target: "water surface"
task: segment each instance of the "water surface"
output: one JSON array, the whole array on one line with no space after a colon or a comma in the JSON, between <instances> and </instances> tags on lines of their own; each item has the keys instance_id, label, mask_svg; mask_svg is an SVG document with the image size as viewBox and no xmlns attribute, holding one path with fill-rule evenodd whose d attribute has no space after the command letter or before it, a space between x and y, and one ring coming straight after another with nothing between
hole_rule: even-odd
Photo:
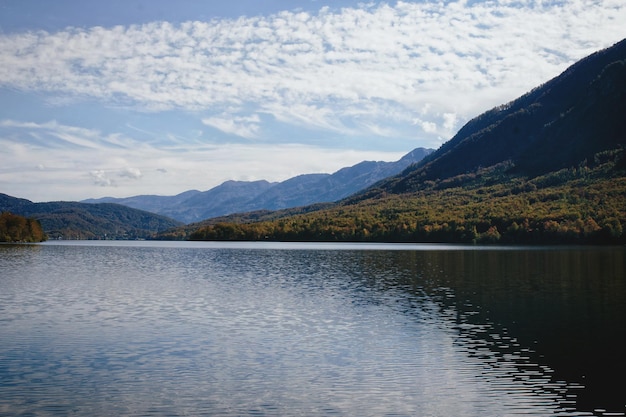
<instances>
[{"instance_id":1,"label":"water surface","mask_svg":"<svg viewBox=\"0 0 626 417\"><path fill-rule=\"evenodd\" d=\"M625 403L626 261L624 248L491 248L430 245L399 245L160 242L52 242L41 245L1 245L0 255L0 415L123 415L223 415L227 416L328 415L393 416L624 415Z\"/></svg>"}]
</instances>

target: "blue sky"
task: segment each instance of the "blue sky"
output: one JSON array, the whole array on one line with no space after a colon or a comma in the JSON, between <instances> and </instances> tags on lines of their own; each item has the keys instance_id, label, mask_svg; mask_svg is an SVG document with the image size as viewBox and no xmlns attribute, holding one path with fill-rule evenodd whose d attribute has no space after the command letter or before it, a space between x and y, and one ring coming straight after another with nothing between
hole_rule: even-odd
<instances>
[{"instance_id":1,"label":"blue sky","mask_svg":"<svg viewBox=\"0 0 626 417\"><path fill-rule=\"evenodd\" d=\"M94 197L148 194L173 195L190 189L207 190L229 179L280 181L303 173L332 172L365 160L395 160L418 146L437 148L471 118L488 109L507 102L555 76L577 60L626 37L626 3L622 0L491 0L374 2L311 0L278 1L234 0L227 2L191 0L110 0L106 2L71 0L0 0L0 192L36 201L77 200Z\"/></svg>"}]
</instances>

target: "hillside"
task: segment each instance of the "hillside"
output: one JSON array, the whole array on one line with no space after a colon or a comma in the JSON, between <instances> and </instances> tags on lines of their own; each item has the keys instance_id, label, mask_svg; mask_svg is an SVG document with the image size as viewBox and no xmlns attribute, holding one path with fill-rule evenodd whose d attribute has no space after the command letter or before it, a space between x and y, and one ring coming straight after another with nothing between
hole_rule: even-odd
<instances>
[{"instance_id":1,"label":"hillside","mask_svg":"<svg viewBox=\"0 0 626 417\"><path fill-rule=\"evenodd\" d=\"M34 203L28 200L12 197L5 194L0 194L0 212L7 212L38 220L50 239L62 238L67 239L130 239L149 238L158 232L182 225L181 223L165 217L115 204L90 204L71 202L58 202Z\"/></svg>"},{"instance_id":2,"label":"hillside","mask_svg":"<svg viewBox=\"0 0 626 417\"><path fill-rule=\"evenodd\" d=\"M626 40L594 54L576 63L559 76L506 105L490 110L467 123L452 139L422 161L362 192L324 209L296 215L285 212L262 214L256 222L240 223L236 217L205 225L191 235L191 239L250 239L355 241L527 243L626 243L626 155Z\"/></svg>"},{"instance_id":3,"label":"hillside","mask_svg":"<svg viewBox=\"0 0 626 417\"><path fill-rule=\"evenodd\" d=\"M277 210L325 202L333 202L344 198L377 182L400 172L412 164L417 163L433 150L418 147L395 162L373 161L364 161L350 167L345 167L332 174L303 174L274 184L264 180L256 181L227 181L218 186L204 192L190 191L174 196L137 196L126 198L107 198L83 200L86 203L115 203L160 214L187 223L197 222L205 219L237 213L260 210Z\"/></svg>"},{"instance_id":4,"label":"hillside","mask_svg":"<svg viewBox=\"0 0 626 417\"><path fill-rule=\"evenodd\" d=\"M419 190L426 181L435 181L473 172L506 161L512 162L512 171L520 175L535 176L578 165L585 161L591 162L595 154L624 145L626 133L626 39L612 47L598 52L574 64L562 74L514 101L486 112L467 123L453 138L419 164L379 187L387 192L400 193Z\"/></svg>"}]
</instances>

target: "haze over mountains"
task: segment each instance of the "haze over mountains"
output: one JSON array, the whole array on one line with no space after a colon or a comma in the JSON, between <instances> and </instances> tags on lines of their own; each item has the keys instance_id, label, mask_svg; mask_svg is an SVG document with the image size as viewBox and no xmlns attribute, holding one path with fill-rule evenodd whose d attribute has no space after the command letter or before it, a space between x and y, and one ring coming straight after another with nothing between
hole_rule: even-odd
<instances>
[{"instance_id":1,"label":"haze over mountains","mask_svg":"<svg viewBox=\"0 0 626 417\"><path fill-rule=\"evenodd\" d=\"M83 200L82 203L114 203L163 215L185 223L197 222L206 219L231 214L259 210L276 210L324 202L334 202L372 185L378 181L396 174L413 164L418 162L434 150L418 147L395 162L372 161L364 161L350 167L345 167L332 174L303 174L278 183L271 183L264 180L256 181L227 181L218 186L203 192L192 190L173 196L142 195L125 198L114 198L110 197Z\"/></svg>"}]
</instances>

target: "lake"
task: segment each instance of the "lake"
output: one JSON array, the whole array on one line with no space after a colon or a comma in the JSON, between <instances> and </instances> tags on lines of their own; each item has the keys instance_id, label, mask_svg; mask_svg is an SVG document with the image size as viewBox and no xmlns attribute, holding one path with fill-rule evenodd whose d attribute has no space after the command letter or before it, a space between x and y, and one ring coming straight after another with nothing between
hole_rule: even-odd
<instances>
[{"instance_id":1,"label":"lake","mask_svg":"<svg viewBox=\"0 0 626 417\"><path fill-rule=\"evenodd\" d=\"M30 245L0 245L0 416L63 416L491 416L528 415L545 416L626 415L626 247L483 247L440 245L69 241Z\"/></svg>"}]
</instances>

